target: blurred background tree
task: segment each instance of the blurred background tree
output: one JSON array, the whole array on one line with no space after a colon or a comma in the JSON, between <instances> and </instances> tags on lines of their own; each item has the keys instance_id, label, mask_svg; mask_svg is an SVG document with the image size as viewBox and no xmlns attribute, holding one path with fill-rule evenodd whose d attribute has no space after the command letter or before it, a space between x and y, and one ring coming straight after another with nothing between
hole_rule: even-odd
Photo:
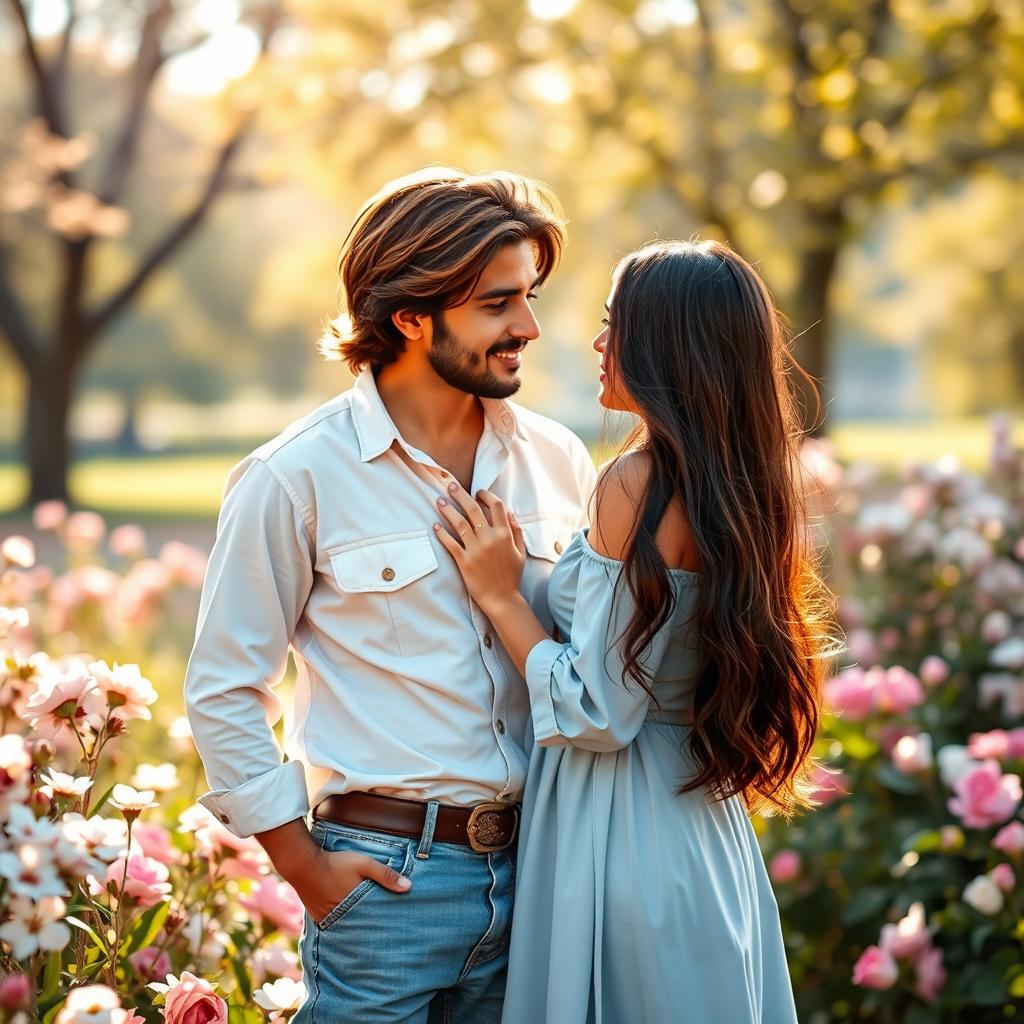
<instances>
[{"instance_id":1,"label":"blurred background tree","mask_svg":"<svg viewBox=\"0 0 1024 1024\"><path fill-rule=\"evenodd\" d=\"M227 442L240 448L278 429L291 396L304 395L308 405L346 385L345 370L320 366L313 343L334 292L336 250L359 204L386 180L430 161L477 170L503 165L548 180L560 194L570 222L568 259L539 302L545 338L532 349L522 399L556 413L593 441L599 428L587 340L596 328L614 260L650 237L724 237L759 266L791 320L799 360L823 385L829 422L981 413L1020 402L1022 251L1017 183L1024 165L1024 8L1013 0L821 0L522 0L390 0L389 4L288 0L279 9L235 0L161 0L125 5L96 0L8 0L0 26L2 102L0 173L0 330L16 358L0 356L0 366L28 379L27 395L0 380L0 406L24 406L32 498L64 492L68 454L66 423L75 388L111 394L122 404L121 425L77 434L132 441L132 410L139 408L144 444L161 431L145 428L146 412L167 399L216 404L243 392L264 396L268 412ZM825 416L807 404L807 422L822 425ZM196 417L194 436L214 435Z\"/></svg>"}]
</instances>

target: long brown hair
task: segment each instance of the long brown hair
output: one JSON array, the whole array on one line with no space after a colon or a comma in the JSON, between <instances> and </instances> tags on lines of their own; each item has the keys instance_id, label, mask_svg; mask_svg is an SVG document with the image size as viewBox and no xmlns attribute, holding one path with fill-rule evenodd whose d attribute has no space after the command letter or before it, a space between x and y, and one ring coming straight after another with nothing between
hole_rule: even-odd
<instances>
[{"instance_id":1,"label":"long brown hair","mask_svg":"<svg viewBox=\"0 0 1024 1024\"><path fill-rule=\"evenodd\" d=\"M540 285L558 264L564 243L562 214L552 191L541 183L505 171L472 176L453 168L429 167L388 184L362 208L343 244L338 269L342 286L342 311L347 313L348 325L331 322L319 348L327 358L343 358L354 372L367 365L375 370L395 360L404 349L404 339L391 320L392 314L403 310L430 316L468 301L483 271L500 248L528 240L534 248Z\"/></svg>"},{"instance_id":2,"label":"long brown hair","mask_svg":"<svg viewBox=\"0 0 1024 1024\"><path fill-rule=\"evenodd\" d=\"M637 608L623 634L626 675L651 691L639 659L655 633L671 616L674 593L654 537L671 500L682 500L700 558L701 583L689 627L702 656L694 693L694 726L688 740L697 771L681 791L706 789L715 800L742 793L751 811L768 804L785 814L809 803L806 780L816 733L827 659L834 652L830 600L819 577L806 522L791 371L801 371L791 356L771 295L753 268L725 244L706 242L655 242L627 256L617 269L611 305L608 353L615 378L637 405L642 420L625 445L647 451L653 467L624 562L624 578Z\"/></svg>"}]
</instances>

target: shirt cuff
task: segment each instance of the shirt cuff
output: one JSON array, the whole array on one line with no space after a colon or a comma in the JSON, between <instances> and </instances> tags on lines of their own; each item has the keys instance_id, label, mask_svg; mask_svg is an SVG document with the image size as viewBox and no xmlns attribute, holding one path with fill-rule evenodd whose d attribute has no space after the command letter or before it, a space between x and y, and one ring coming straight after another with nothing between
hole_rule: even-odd
<instances>
[{"instance_id":1,"label":"shirt cuff","mask_svg":"<svg viewBox=\"0 0 1024 1024\"><path fill-rule=\"evenodd\" d=\"M534 733L534 742L539 745L552 738L562 734L558 728L551 691L551 680L554 664L566 650L566 646L551 639L545 639L537 643L530 651L527 657L525 667L525 677L529 693Z\"/></svg>"},{"instance_id":2,"label":"shirt cuff","mask_svg":"<svg viewBox=\"0 0 1024 1024\"><path fill-rule=\"evenodd\" d=\"M199 802L210 811L234 834L242 839L269 830L305 816L309 809L309 803L303 766L300 761L288 761L229 790L213 790L200 797Z\"/></svg>"}]
</instances>

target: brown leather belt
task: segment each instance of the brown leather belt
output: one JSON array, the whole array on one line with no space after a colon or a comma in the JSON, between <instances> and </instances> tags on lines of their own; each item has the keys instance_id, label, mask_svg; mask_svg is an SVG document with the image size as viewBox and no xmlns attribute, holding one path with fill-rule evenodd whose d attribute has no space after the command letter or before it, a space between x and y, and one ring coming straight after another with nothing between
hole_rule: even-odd
<instances>
[{"instance_id":1,"label":"brown leather belt","mask_svg":"<svg viewBox=\"0 0 1024 1024\"><path fill-rule=\"evenodd\" d=\"M341 825L358 827L418 839L422 834L427 812L427 803L374 794L353 792L328 796L314 808L312 817L325 819ZM479 853L497 852L510 846L515 839L519 821L519 806L496 802L486 802L467 808L439 805L433 835L435 841L467 845Z\"/></svg>"}]
</instances>

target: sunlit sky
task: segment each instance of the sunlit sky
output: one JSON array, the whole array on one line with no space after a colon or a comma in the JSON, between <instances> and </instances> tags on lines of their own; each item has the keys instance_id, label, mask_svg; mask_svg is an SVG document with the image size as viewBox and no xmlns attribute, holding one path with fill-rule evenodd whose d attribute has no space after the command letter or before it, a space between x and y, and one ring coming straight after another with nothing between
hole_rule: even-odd
<instances>
[{"instance_id":1,"label":"sunlit sky","mask_svg":"<svg viewBox=\"0 0 1024 1024\"><path fill-rule=\"evenodd\" d=\"M238 0L201 0L184 13L191 27L209 35L199 46L167 62L164 79L168 87L181 94L199 96L217 94L231 81L244 75L253 65L259 55L260 43L258 35L252 28L239 23L240 7ZM694 0L644 0L635 7L634 21L644 32L657 33L673 25L688 24L696 18ZM40 37L53 36L62 31L67 19L66 0L37 0L31 5L30 18L33 32ZM555 20L569 15L587 0L524 0L530 14L539 20ZM137 34L126 32L107 40L108 55L115 64L133 60L137 45ZM423 96L423 83L411 80L405 83L396 102L404 109L415 107ZM76 28L76 37L83 41L100 35L102 27L97 18L88 16L87 10ZM558 92L559 82L538 80L537 84L550 99L551 91Z\"/></svg>"}]
</instances>

